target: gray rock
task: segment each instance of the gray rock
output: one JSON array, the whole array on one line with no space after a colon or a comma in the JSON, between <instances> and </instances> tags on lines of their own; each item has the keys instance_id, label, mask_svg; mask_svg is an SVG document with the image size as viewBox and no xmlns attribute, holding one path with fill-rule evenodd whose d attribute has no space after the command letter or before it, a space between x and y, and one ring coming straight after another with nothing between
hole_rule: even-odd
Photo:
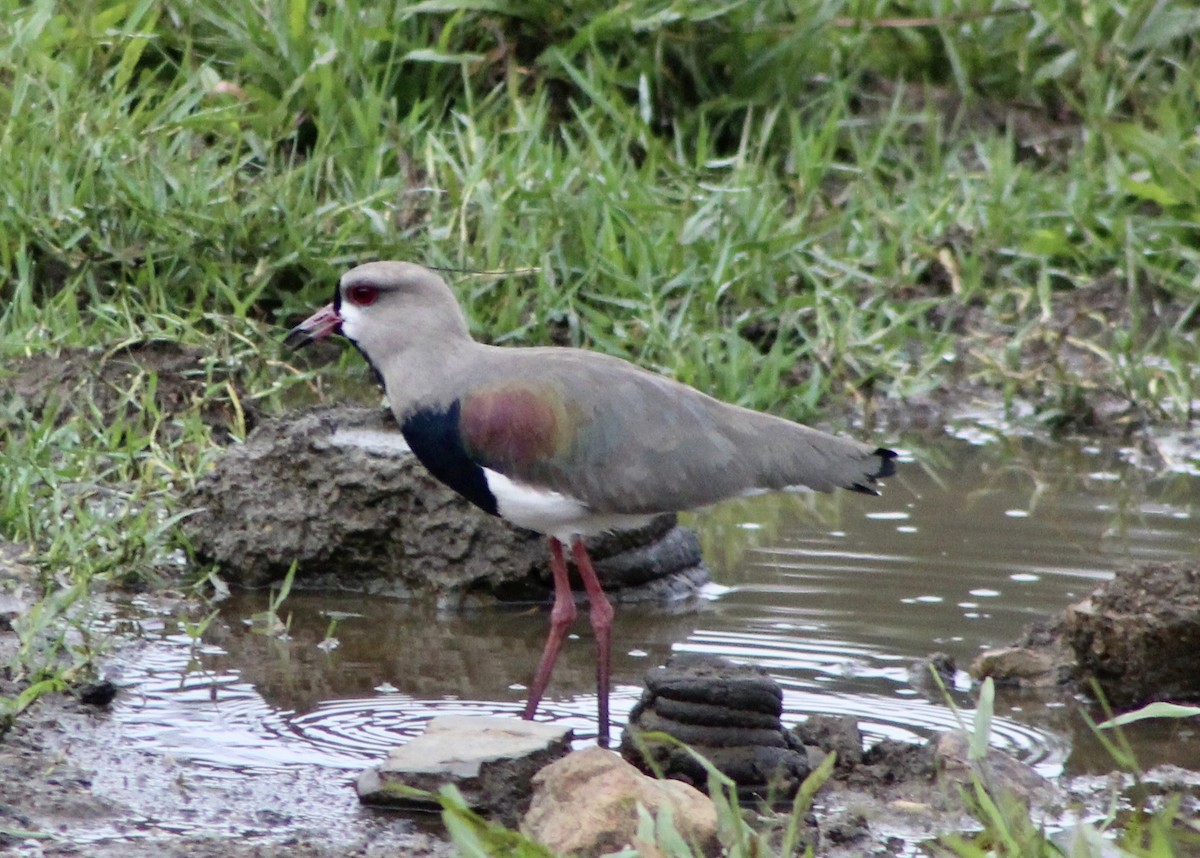
<instances>
[{"instance_id":1,"label":"gray rock","mask_svg":"<svg viewBox=\"0 0 1200 858\"><path fill-rule=\"evenodd\" d=\"M296 586L406 597L433 593L450 609L477 600L543 601L551 589L547 549L541 536L514 528L476 509L436 481L412 455L389 413L375 408L320 408L262 423L241 446L230 448L184 500L195 512L181 525L200 560L217 563L231 585L261 588L284 577L293 561L297 563ZM615 601L677 598L693 594L708 578L695 534L677 527L673 516L664 516L645 528L587 542L599 576Z\"/></svg>"},{"instance_id":2,"label":"gray rock","mask_svg":"<svg viewBox=\"0 0 1200 858\"><path fill-rule=\"evenodd\" d=\"M412 789L435 793L448 783L456 786L470 807L512 826L529 807L533 776L546 765L568 753L573 731L559 725L496 717L441 716L430 721L424 734L390 752L383 765L365 770L357 780L357 792L362 803L414 810L438 811L437 801L408 792Z\"/></svg>"},{"instance_id":3,"label":"gray rock","mask_svg":"<svg viewBox=\"0 0 1200 858\"><path fill-rule=\"evenodd\" d=\"M1058 787L1031 767L999 749L989 748L982 759L970 760L970 738L963 731L951 731L939 735L933 744L938 783L968 790L976 778L982 781L991 796L1003 800L1007 796L1017 799L1024 806L1045 807L1062 803L1064 797Z\"/></svg>"}]
</instances>

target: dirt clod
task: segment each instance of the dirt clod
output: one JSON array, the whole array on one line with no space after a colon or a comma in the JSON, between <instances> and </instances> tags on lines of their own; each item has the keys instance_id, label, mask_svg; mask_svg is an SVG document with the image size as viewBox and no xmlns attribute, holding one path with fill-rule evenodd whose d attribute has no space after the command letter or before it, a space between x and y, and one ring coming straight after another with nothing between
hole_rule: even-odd
<instances>
[{"instance_id":1,"label":"dirt clod","mask_svg":"<svg viewBox=\"0 0 1200 858\"><path fill-rule=\"evenodd\" d=\"M1084 600L1068 607L1062 614L1035 625L1015 644L981 653L969 670L976 680L992 677L1000 687L1093 692L1093 679L1108 703L1119 709L1129 709L1154 701L1188 702L1200 699L1200 562L1182 561L1173 563L1150 563L1121 570Z\"/></svg>"},{"instance_id":2,"label":"dirt clod","mask_svg":"<svg viewBox=\"0 0 1200 858\"><path fill-rule=\"evenodd\" d=\"M246 588L262 587L282 578L296 562L296 586L406 597L434 593L448 609L485 595L505 601L542 601L549 594L551 578L545 541L533 532L519 530L476 509L434 479L409 451L389 412L363 408L321 408L264 422L244 443L230 449L184 501L196 511L182 524L200 559L218 564L229 584ZM708 579L695 534L677 527L672 516L664 516L641 529L587 541L598 574L613 600L672 599L690 595Z\"/></svg>"},{"instance_id":3,"label":"dirt clod","mask_svg":"<svg viewBox=\"0 0 1200 858\"><path fill-rule=\"evenodd\" d=\"M1075 652L1078 676L1087 684L1094 679L1109 702L1120 709L1159 700L1186 701L1200 700L1200 562L1153 563L1125 570L1082 602L1068 608L1064 616L1064 636Z\"/></svg>"}]
</instances>

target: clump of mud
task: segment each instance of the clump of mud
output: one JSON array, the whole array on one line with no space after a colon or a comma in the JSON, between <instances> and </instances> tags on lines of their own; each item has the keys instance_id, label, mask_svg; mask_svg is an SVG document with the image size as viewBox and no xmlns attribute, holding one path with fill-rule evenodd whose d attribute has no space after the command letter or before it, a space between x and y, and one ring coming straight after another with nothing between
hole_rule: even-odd
<instances>
[{"instance_id":1,"label":"clump of mud","mask_svg":"<svg viewBox=\"0 0 1200 858\"><path fill-rule=\"evenodd\" d=\"M216 563L230 584L248 588L265 586L282 578L295 562L297 586L409 597L433 593L448 608L473 600L543 601L551 589L546 540L487 515L435 480L410 452L390 413L380 409L323 407L264 422L243 444L230 448L183 502L195 511L182 525L200 560ZM673 516L664 516L643 528L587 541L599 578L615 601L672 600L691 595L708 579L695 533L678 527Z\"/></svg>"},{"instance_id":2,"label":"clump of mud","mask_svg":"<svg viewBox=\"0 0 1200 858\"><path fill-rule=\"evenodd\" d=\"M1107 702L1118 708L1131 708L1155 701L1200 701L1200 562L1182 561L1173 563L1152 563L1124 569L1085 599L1047 621L1034 626L1014 645L982 653L970 667L974 678L993 677L999 685L1026 688L1051 688L1092 693L1097 686Z\"/></svg>"},{"instance_id":3,"label":"clump of mud","mask_svg":"<svg viewBox=\"0 0 1200 858\"><path fill-rule=\"evenodd\" d=\"M1066 609L1062 632L1076 655L1078 676L1087 684L1094 679L1109 702L1120 709L1155 701L1194 701L1200 699L1200 562L1153 563L1123 571L1085 600Z\"/></svg>"}]
</instances>

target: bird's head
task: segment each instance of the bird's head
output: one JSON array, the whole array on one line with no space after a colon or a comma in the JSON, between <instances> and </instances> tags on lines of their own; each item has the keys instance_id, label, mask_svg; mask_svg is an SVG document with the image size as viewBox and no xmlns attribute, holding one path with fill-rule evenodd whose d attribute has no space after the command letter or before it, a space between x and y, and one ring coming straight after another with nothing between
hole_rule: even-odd
<instances>
[{"instance_id":1,"label":"bird's head","mask_svg":"<svg viewBox=\"0 0 1200 858\"><path fill-rule=\"evenodd\" d=\"M466 321L452 292L439 275L424 267L408 262L382 261L360 265L345 274L335 288L333 301L293 328L284 339L286 345L297 349L336 333L349 339L375 367L384 367L394 357L408 350L425 346L440 348L459 339L469 338Z\"/></svg>"}]
</instances>

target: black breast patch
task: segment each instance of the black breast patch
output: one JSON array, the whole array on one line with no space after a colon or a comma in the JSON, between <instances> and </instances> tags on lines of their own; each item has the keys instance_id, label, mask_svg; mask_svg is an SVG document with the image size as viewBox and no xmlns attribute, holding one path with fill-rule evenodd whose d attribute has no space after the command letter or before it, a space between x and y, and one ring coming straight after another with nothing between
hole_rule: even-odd
<instances>
[{"instance_id":1,"label":"black breast patch","mask_svg":"<svg viewBox=\"0 0 1200 858\"><path fill-rule=\"evenodd\" d=\"M418 459L434 477L489 514L498 515L496 498L489 489L483 468L469 457L462 443L459 427L460 404L456 400L444 412L427 409L418 411L406 418L401 427L402 434Z\"/></svg>"}]
</instances>

